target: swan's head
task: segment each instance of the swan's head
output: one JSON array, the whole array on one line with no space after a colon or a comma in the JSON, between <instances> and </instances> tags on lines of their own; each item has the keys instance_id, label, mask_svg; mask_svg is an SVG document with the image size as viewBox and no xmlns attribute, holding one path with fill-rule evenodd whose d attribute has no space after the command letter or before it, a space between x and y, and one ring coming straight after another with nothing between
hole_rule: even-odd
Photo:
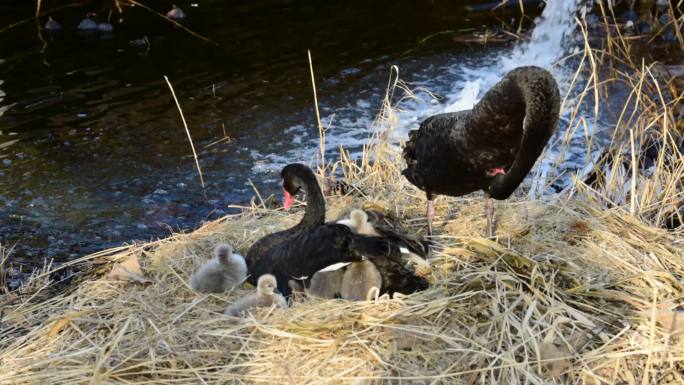
<instances>
[{"instance_id":1,"label":"swan's head","mask_svg":"<svg viewBox=\"0 0 684 385\"><path fill-rule=\"evenodd\" d=\"M502 200L506 199L511 196L517 187L517 184L514 185L510 182L508 174L498 174L493 176L490 182L488 190L489 195L493 198L498 200Z\"/></svg>"},{"instance_id":2,"label":"swan's head","mask_svg":"<svg viewBox=\"0 0 684 385\"><path fill-rule=\"evenodd\" d=\"M310 168L302 164L296 163L285 166L281 172L281 177L283 180L283 185L284 195L283 204L286 210L290 207L293 201L293 196L301 190L306 190L307 186L317 183L314 173Z\"/></svg>"},{"instance_id":3,"label":"swan's head","mask_svg":"<svg viewBox=\"0 0 684 385\"><path fill-rule=\"evenodd\" d=\"M261 295L265 295L269 296L273 295L277 287L277 283L276 279L273 275L269 274L265 274L260 277L257 282L257 292Z\"/></svg>"},{"instance_id":4,"label":"swan's head","mask_svg":"<svg viewBox=\"0 0 684 385\"><path fill-rule=\"evenodd\" d=\"M216 246L214 250L214 254L216 258L220 259L222 258L227 259L232 255L233 251L232 247L230 245L223 243L221 243Z\"/></svg>"},{"instance_id":5,"label":"swan's head","mask_svg":"<svg viewBox=\"0 0 684 385\"><path fill-rule=\"evenodd\" d=\"M232 247L230 245L222 243L217 245L214 250L214 255L218 262L226 268L232 268L235 262L235 258ZM237 255L238 259L241 256Z\"/></svg>"}]
</instances>

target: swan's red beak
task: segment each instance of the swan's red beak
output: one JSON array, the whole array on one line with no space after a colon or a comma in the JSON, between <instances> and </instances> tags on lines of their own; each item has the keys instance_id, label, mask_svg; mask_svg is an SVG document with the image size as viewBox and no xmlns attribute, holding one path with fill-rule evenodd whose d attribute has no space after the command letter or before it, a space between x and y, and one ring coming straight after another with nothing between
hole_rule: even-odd
<instances>
[{"instance_id":1,"label":"swan's red beak","mask_svg":"<svg viewBox=\"0 0 684 385\"><path fill-rule=\"evenodd\" d=\"M506 173L504 169L502 168L494 168L487 171L487 175L493 177L500 174L503 175Z\"/></svg>"},{"instance_id":2,"label":"swan's red beak","mask_svg":"<svg viewBox=\"0 0 684 385\"><path fill-rule=\"evenodd\" d=\"M293 197L287 190L283 189L284 196L283 197L283 205L286 210L290 208L292 205L294 199L293 198Z\"/></svg>"}]
</instances>

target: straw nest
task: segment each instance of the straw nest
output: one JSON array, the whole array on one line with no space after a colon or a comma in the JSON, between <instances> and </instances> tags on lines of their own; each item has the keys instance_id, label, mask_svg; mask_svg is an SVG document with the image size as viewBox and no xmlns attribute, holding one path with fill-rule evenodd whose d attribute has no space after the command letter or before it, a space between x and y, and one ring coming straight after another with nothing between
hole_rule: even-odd
<instances>
[{"instance_id":1,"label":"straw nest","mask_svg":"<svg viewBox=\"0 0 684 385\"><path fill-rule=\"evenodd\" d=\"M257 237L295 224L300 215L256 208L207 224L191 234L180 235L148 245L132 246L99 260L99 265L70 292L41 299L46 277L37 276L23 288L32 294L6 305L2 312L2 339L0 343L0 384L95 383L313 383L518 384L578 383L589 384L682 383L684 348L678 339L684 322L674 304L681 298L684 257L682 238L660 229L646 226L620 210L606 210L586 196L554 204L521 200L497 204L497 240L484 239L483 202L479 199L438 199L437 244L431 254L431 288L421 293L362 302L297 298L289 309L260 309L239 320L222 315L226 306L252 288L244 286L226 295L201 295L188 288L189 274L207 258L217 242L227 242L243 253ZM407 231L424 232L423 203L417 191L404 183L405 192L398 200L328 197L329 220L342 216L354 207L370 206L387 211Z\"/></svg>"}]
</instances>

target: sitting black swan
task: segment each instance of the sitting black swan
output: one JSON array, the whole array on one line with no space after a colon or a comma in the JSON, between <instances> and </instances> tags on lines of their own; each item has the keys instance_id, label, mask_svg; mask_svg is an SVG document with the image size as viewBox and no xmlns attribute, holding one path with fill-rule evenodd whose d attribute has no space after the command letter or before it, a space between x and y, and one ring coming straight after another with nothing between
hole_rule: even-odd
<instances>
[{"instance_id":1,"label":"sitting black swan","mask_svg":"<svg viewBox=\"0 0 684 385\"><path fill-rule=\"evenodd\" d=\"M423 278L415 275L403 265L401 249L405 247L413 252L416 247L409 242L403 243L400 236L367 236L356 234L347 226L333 222L325 224L325 201L315 176L311 169L301 164L290 164L281 171L283 182L285 207L288 208L292 201L292 196L302 189L306 192L306 211L300 222L292 228L264 236L252 245L245 256L250 276L247 280L254 285L262 274L271 274L276 277L279 290L286 295L290 294L289 280L304 277L311 278L317 271L334 264L344 262L355 262L367 259L373 262L382 275L383 281L382 292L395 292L410 293L428 288L428 282Z\"/></svg>"},{"instance_id":2,"label":"sitting black swan","mask_svg":"<svg viewBox=\"0 0 684 385\"><path fill-rule=\"evenodd\" d=\"M500 200L507 199L522 182L537 160L555 129L559 120L560 96L556 81L548 71L537 67L529 66L514 69L488 91L472 110L440 114L429 117L422 122L418 130L411 130L402 154L408 166L402 172L409 182L426 192L428 203L428 230L431 235L434 210L433 198L435 194L458 196L482 189L485 193L488 235L492 236L493 198Z\"/></svg>"}]
</instances>

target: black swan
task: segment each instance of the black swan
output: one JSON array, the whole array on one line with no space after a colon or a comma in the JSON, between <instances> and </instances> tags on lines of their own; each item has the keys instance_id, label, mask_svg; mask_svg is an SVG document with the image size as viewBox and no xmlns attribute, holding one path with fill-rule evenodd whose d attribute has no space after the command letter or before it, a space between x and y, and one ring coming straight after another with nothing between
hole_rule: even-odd
<instances>
[{"instance_id":1,"label":"black swan","mask_svg":"<svg viewBox=\"0 0 684 385\"><path fill-rule=\"evenodd\" d=\"M319 271L314 274L307 289L300 285L298 289L310 295L321 298L340 298L348 300L367 300L369 290L374 287L379 291L382 286L382 277L376 266L371 261L365 261L348 263L343 266L331 271ZM354 233L369 236L382 236L383 227L385 236L394 237L399 241L413 248L417 248L422 255L426 255L428 245L406 235L399 234L390 227L383 224L382 214L374 211L369 211L374 217L374 221L370 223L368 215L364 210L353 209L348 218L337 220L336 223L348 226ZM429 266L428 262L422 257L409 251L403 258L409 263L414 263L418 266ZM374 224L379 228L375 229Z\"/></svg>"},{"instance_id":2,"label":"black swan","mask_svg":"<svg viewBox=\"0 0 684 385\"><path fill-rule=\"evenodd\" d=\"M396 292L409 293L428 288L428 282L423 278L416 276L404 267L401 249L405 247L412 251L412 245L403 243L398 237L373 237L356 234L347 226L335 223L325 223L325 201L315 176L310 168L301 164L290 164L281 171L284 191L284 205L287 209L291 204L293 195L303 189L306 193L306 211L300 222L292 228L265 236L254 243L247 252L246 261L250 275L248 281L253 284L262 274L273 274L278 282L278 289L284 294L289 295L290 289L289 281L294 278L310 277L315 273L333 264L344 262L356 262L368 259L374 263L383 276L383 292Z\"/></svg>"},{"instance_id":3,"label":"black swan","mask_svg":"<svg viewBox=\"0 0 684 385\"><path fill-rule=\"evenodd\" d=\"M493 198L499 200L507 199L522 182L533 166L555 129L559 118L560 96L556 81L549 72L538 67L529 66L514 69L488 91L472 110L440 114L429 117L422 122L418 130L412 130L402 153L408 167L401 172L412 184L425 191L428 201L428 233L432 234L432 221L434 214L434 194L458 196L482 189L485 193L486 199L485 203L488 233L492 236Z\"/></svg>"}]
</instances>

